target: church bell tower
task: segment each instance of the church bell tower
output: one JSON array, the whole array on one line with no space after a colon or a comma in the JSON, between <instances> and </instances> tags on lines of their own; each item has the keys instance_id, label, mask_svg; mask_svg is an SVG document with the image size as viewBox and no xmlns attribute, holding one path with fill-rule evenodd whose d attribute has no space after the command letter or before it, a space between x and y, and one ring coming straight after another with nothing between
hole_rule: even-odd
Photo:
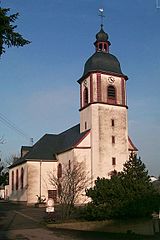
<instances>
[{"instance_id":1,"label":"church bell tower","mask_svg":"<svg viewBox=\"0 0 160 240\"><path fill-rule=\"evenodd\" d=\"M109 53L109 47L111 44L108 39L109 37L103 28L103 24L101 24L100 30L96 35L95 48L95 52L85 63L83 75L78 81L80 85L80 131L83 132L90 129L91 135L91 168L92 180L94 180L98 177L108 177L116 171L121 171L124 163L128 158L129 153L128 150L128 124L127 113L126 84L128 77L122 73L119 61L115 56Z\"/></svg>"}]
</instances>

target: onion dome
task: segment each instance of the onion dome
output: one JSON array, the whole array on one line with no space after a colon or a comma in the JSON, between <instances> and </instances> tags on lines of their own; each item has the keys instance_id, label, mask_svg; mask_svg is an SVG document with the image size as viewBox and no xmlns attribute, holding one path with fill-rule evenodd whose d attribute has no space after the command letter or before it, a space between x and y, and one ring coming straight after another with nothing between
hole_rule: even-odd
<instances>
[{"instance_id":1,"label":"onion dome","mask_svg":"<svg viewBox=\"0 0 160 240\"><path fill-rule=\"evenodd\" d=\"M107 42L109 37L107 33L105 33L103 29L103 25L101 23L101 27L100 31L96 34L96 38L97 42Z\"/></svg>"},{"instance_id":2,"label":"onion dome","mask_svg":"<svg viewBox=\"0 0 160 240\"><path fill-rule=\"evenodd\" d=\"M117 58L113 55L109 53L109 47L111 44L108 40L109 36L108 35L103 29L103 25L101 23L101 28L99 32L96 35L96 42L94 43L96 50L96 51L86 62L84 67L84 71L82 76L78 81L79 83L84 79L86 75L92 72L103 72L109 74L120 76L122 76L126 79L128 79L128 77L122 73L120 63Z\"/></svg>"},{"instance_id":3,"label":"onion dome","mask_svg":"<svg viewBox=\"0 0 160 240\"><path fill-rule=\"evenodd\" d=\"M90 72L100 71L112 74L113 73L120 75L124 75L123 74L121 70L120 64L118 60L114 55L107 53L106 53L102 51L98 51L92 55L87 61L85 64L83 76Z\"/></svg>"}]
</instances>

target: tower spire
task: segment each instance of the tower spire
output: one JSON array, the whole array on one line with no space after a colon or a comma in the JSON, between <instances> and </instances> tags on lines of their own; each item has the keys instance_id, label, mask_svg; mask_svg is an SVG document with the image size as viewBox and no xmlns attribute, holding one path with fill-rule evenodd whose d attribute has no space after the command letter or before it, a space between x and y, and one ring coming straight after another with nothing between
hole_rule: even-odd
<instances>
[{"instance_id":1,"label":"tower spire","mask_svg":"<svg viewBox=\"0 0 160 240\"><path fill-rule=\"evenodd\" d=\"M110 42L108 41L108 37L109 37L107 33L105 31L104 33L103 26L103 20L105 16L104 13L104 9L102 8L99 9L99 14L101 21L101 27L100 31L96 34L96 42L94 44L96 48L96 51L99 52L104 52L108 53L109 51Z\"/></svg>"},{"instance_id":2,"label":"tower spire","mask_svg":"<svg viewBox=\"0 0 160 240\"><path fill-rule=\"evenodd\" d=\"M100 16L101 22L101 27L103 27L103 20L105 16L104 13L104 9L102 8L99 9L99 14L98 15Z\"/></svg>"}]
</instances>

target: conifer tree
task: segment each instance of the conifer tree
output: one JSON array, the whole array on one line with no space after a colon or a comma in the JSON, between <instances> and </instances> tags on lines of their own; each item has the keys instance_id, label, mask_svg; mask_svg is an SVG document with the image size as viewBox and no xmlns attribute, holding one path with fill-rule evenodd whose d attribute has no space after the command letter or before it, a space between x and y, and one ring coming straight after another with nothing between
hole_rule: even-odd
<instances>
[{"instance_id":1,"label":"conifer tree","mask_svg":"<svg viewBox=\"0 0 160 240\"><path fill-rule=\"evenodd\" d=\"M129 159L124 165L123 171L114 176L111 177L111 179L99 178L95 181L95 186L86 191L87 196L93 200L88 204L87 211L87 219L102 219L120 217L141 217L150 216L153 212L159 210L160 202L160 195L154 188L152 184L144 163L142 163L141 159L136 156L132 154Z\"/></svg>"},{"instance_id":2,"label":"conifer tree","mask_svg":"<svg viewBox=\"0 0 160 240\"><path fill-rule=\"evenodd\" d=\"M150 180L150 176L148 174L148 170L146 170L145 164L135 155L131 155L128 161L124 164L123 171L120 173L125 194L125 200L124 202L122 211L124 216L144 216L151 214L154 210L158 209L158 202L159 197L152 184Z\"/></svg>"},{"instance_id":3,"label":"conifer tree","mask_svg":"<svg viewBox=\"0 0 160 240\"><path fill-rule=\"evenodd\" d=\"M18 17L19 15L19 13L11 14L13 15L8 15L8 13L10 10L10 8L1 8L0 6L0 57L4 52L5 54L5 46L9 47L16 46L16 47L23 46L30 43L31 42L23 38L21 34L15 31L17 25L14 25L14 23Z\"/></svg>"}]
</instances>

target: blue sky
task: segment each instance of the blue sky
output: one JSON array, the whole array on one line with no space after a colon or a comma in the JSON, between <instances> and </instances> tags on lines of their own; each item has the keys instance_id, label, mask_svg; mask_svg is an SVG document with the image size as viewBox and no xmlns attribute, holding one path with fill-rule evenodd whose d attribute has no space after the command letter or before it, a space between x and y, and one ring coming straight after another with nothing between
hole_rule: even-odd
<instances>
[{"instance_id":1,"label":"blue sky","mask_svg":"<svg viewBox=\"0 0 160 240\"><path fill-rule=\"evenodd\" d=\"M15 131L7 127L4 123L0 122L0 134L4 136L6 144L0 145L0 156L4 159L12 154L17 154L20 150L21 145L29 145L29 137L33 137L35 143L44 133L58 133L70 127L79 122L79 86L77 81L82 75L85 61L94 53L94 48L95 34L99 31L100 25L100 20L98 16L98 9L102 7L105 9L104 29L109 35L109 39L112 44L109 51L119 59L123 73L130 77L127 83L129 130L129 134L139 150L139 154L149 170L150 175L160 175L160 143L159 139L160 133L160 112L159 108L160 72L160 30L159 26L160 22L160 9L156 7L156 0L113 0L109 1L103 0L71 0L67 1L63 0L13 0L1 0L1 7L11 7L11 13L19 12L20 16L16 23L18 25L17 30L26 38L33 42L31 44L22 48L14 48L6 49L6 53L0 58L0 92L1 96L0 109L0 113L4 115L28 136L28 138L24 138Z\"/></svg>"}]
</instances>

